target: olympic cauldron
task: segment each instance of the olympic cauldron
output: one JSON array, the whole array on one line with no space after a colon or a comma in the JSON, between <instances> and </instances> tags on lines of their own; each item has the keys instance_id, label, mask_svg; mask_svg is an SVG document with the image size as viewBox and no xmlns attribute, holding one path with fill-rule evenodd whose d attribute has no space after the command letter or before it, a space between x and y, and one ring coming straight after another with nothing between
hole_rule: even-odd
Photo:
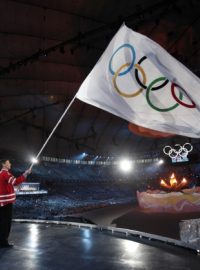
<instances>
[{"instance_id":1,"label":"olympic cauldron","mask_svg":"<svg viewBox=\"0 0 200 270\"><path fill-rule=\"evenodd\" d=\"M174 173L173 173L170 178L169 182L168 184L165 180L161 179L160 184L160 185L166 189L170 190L171 191L178 191L180 190L188 184L188 181L184 177L181 181L177 181L177 180Z\"/></svg>"},{"instance_id":2,"label":"olympic cauldron","mask_svg":"<svg viewBox=\"0 0 200 270\"><path fill-rule=\"evenodd\" d=\"M173 173L168 181L161 178L160 185L164 190L149 190L142 192L137 191L137 197L139 205L142 208L149 211L160 212L196 212L200 211L200 187L192 188L185 188L188 184L188 180L185 178L177 180L174 173ZM193 149L192 145L186 142L183 146L176 144L174 148L167 146L163 149L164 153L169 156L172 160L172 162L179 162L186 161L188 153Z\"/></svg>"},{"instance_id":3,"label":"olympic cauldron","mask_svg":"<svg viewBox=\"0 0 200 270\"><path fill-rule=\"evenodd\" d=\"M173 173L168 184L165 180L161 180L160 184L169 190L168 191L158 190L149 190L142 192L137 191L137 198L140 208L153 212L168 212L172 213L179 212L183 213L184 212L200 212L200 187L192 188L188 189L190 188L180 189L187 185L187 181L184 177L182 181L178 182Z\"/></svg>"}]
</instances>

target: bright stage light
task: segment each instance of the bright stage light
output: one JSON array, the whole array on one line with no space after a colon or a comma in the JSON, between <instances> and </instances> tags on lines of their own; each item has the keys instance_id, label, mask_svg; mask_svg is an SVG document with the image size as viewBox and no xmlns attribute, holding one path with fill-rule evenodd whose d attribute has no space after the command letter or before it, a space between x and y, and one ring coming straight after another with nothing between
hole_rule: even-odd
<instances>
[{"instance_id":1,"label":"bright stage light","mask_svg":"<svg viewBox=\"0 0 200 270\"><path fill-rule=\"evenodd\" d=\"M31 160L31 162L35 164L39 162L38 161L35 157L32 157Z\"/></svg>"},{"instance_id":2,"label":"bright stage light","mask_svg":"<svg viewBox=\"0 0 200 270\"><path fill-rule=\"evenodd\" d=\"M121 160L119 164L121 170L125 172L129 172L132 168L132 162L130 160L124 159L125 160Z\"/></svg>"},{"instance_id":3,"label":"bright stage light","mask_svg":"<svg viewBox=\"0 0 200 270\"><path fill-rule=\"evenodd\" d=\"M160 165L164 163L164 159L163 161L162 159L158 161L159 166Z\"/></svg>"}]
</instances>

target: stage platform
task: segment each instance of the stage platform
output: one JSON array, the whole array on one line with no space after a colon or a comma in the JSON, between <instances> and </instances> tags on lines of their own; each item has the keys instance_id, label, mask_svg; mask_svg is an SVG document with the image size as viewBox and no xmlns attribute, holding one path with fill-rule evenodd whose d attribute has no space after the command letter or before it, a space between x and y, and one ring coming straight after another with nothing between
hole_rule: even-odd
<instances>
[{"instance_id":1,"label":"stage platform","mask_svg":"<svg viewBox=\"0 0 200 270\"><path fill-rule=\"evenodd\" d=\"M144 270L169 270L192 270L199 269L200 261L200 256L195 251L177 245L173 245L162 242L152 238L147 234L141 234L128 230L121 230L118 228L107 228L99 227L94 225L73 223L59 224L56 222L43 223L27 222L13 222L13 225L10 240L16 243L13 249L0 249L0 270L12 269L19 270L44 270L48 269L53 270L73 269L74 270L82 269L121 270L125 269Z\"/></svg>"}]
</instances>

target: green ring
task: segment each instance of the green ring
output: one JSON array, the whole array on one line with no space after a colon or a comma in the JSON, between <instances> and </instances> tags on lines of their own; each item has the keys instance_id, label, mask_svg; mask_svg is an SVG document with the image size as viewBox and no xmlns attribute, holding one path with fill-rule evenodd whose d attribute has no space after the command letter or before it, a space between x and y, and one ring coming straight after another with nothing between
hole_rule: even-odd
<instances>
[{"instance_id":1,"label":"green ring","mask_svg":"<svg viewBox=\"0 0 200 270\"><path fill-rule=\"evenodd\" d=\"M158 78L151 82L149 86L147 88L146 97L147 101L150 106L151 107L156 110L162 112L166 112L174 109L180 105L181 104L177 103L174 105L170 107L165 109L161 109L157 107L151 102L149 97L151 89L153 86L155 84L160 81L163 81L167 79L165 77L161 77L159 78ZM179 99L181 99L182 101L183 95L181 91L180 90L179 93Z\"/></svg>"}]
</instances>

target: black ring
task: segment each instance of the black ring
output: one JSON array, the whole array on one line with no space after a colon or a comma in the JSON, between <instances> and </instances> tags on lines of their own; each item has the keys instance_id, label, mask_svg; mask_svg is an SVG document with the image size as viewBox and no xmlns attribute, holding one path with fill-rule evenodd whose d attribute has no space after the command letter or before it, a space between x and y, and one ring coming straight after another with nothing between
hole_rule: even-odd
<instances>
[{"instance_id":1,"label":"black ring","mask_svg":"<svg viewBox=\"0 0 200 270\"><path fill-rule=\"evenodd\" d=\"M137 82L142 88L147 89L147 86L142 83L139 78L138 71L137 67L135 70L135 77ZM170 81L166 79L160 86L154 87L151 89L153 91L158 90L165 86L165 85ZM144 56L138 61L137 65L138 64L140 65L143 61L147 59L147 58L148 57Z\"/></svg>"}]
</instances>

